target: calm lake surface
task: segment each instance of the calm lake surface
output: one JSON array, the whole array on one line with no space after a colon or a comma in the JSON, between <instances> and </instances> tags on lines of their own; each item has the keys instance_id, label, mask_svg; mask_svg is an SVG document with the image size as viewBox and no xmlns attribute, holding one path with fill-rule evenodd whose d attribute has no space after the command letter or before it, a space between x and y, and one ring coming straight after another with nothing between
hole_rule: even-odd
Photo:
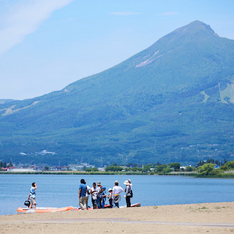
<instances>
[{"instance_id":1,"label":"calm lake surface","mask_svg":"<svg viewBox=\"0 0 234 234\"><path fill-rule=\"evenodd\" d=\"M86 175L82 176L78 175L6 175L0 174L0 215L15 214L18 207L24 207L24 201L27 199L32 182L36 182L38 187L37 192L37 205L40 207L60 207L69 206L78 207L78 190L80 181L83 177L91 188L93 182L101 181L102 185L108 189L114 187L114 181L118 180L121 187L125 188L123 182L127 179L132 179L134 197L132 199L132 203L141 203L142 206L182 204L186 204L212 202L230 202L234 201L234 179L209 179L188 177L176 176L145 176L136 175L132 176L118 175ZM120 205L125 205L124 193L121 200ZM90 199L88 204L91 205Z\"/></svg>"}]
</instances>

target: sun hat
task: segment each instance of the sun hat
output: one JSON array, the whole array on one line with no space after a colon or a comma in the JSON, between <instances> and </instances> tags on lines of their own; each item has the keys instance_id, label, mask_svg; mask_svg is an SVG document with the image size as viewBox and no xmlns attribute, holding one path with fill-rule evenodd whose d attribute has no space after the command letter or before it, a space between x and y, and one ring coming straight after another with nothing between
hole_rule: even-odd
<instances>
[{"instance_id":1,"label":"sun hat","mask_svg":"<svg viewBox=\"0 0 234 234\"><path fill-rule=\"evenodd\" d=\"M123 183L126 185L130 185L129 181L127 180Z\"/></svg>"},{"instance_id":2,"label":"sun hat","mask_svg":"<svg viewBox=\"0 0 234 234\"><path fill-rule=\"evenodd\" d=\"M97 185L101 185L101 182L99 181L98 180Z\"/></svg>"},{"instance_id":3,"label":"sun hat","mask_svg":"<svg viewBox=\"0 0 234 234\"><path fill-rule=\"evenodd\" d=\"M111 187L110 189L109 187L108 192L113 191Z\"/></svg>"}]
</instances>

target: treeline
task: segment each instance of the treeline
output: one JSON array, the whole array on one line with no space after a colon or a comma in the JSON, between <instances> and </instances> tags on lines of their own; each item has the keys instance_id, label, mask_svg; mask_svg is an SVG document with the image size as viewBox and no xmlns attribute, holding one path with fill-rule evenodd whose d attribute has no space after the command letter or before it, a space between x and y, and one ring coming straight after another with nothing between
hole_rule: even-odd
<instances>
[{"instance_id":1,"label":"treeline","mask_svg":"<svg viewBox=\"0 0 234 234\"><path fill-rule=\"evenodd\" d=\"M223 174L228 172L234 170L234 161L231 161L227 162L223 165L219 167L215 164L211 163L206 163L201 166L200 166L197 168L198 176L222 176Z\"/></svg>"},{"instance_id":2,"label":"treeline","mask_svg":"<svg viewBox=\"0 0 234 234\"><path fill-rule=\"evenodd\" d=\"M194 172L199 176L218 176L224 174L224 172L226 173L231 170L234 170L234 161L226 161L223 163L219 161L210 159L210 160L199 161L195 166L196 167L188 166L181 166L181 164L176 162L175 163L167 164L159 164L161 163L153 164L139 165L135 164L121 165L120 166L116 163L112 164L112 165L105 168L106 173L107 172L138 172L147 173L152 175L156 174L161 175L169 174L171 172Z\"/></svg>"},{"instance_id":3,"label":"treeline","mask_svg":"<svg viewBox=\"0 0 234 234\"><path fill-rule=\"evenodd\" d=\"M180 163L162 164L159 163L155 164L149 163L151 164L141 165L134 164L120 165L120 166L116 163L115 163L111 165L106 167L105 170L107 172L119 172L123 171L128 172L138 172L154 174L165 174L169 173L173 171L181 171L179 170L186 171L194 171L194 168L190 166L184 167L182 169Z\"/></svg>"},{"instance_id":4,"label":"treeline","mask_svg":"<svg viewBox=\"0 0 234 234\"><path fill-rule=\"evenodd\" d=\"M0 162L0 170L2 170L2 168L6 168L13 167L13 165L11 161L10 162L10 163L5 162L1 161Z\"/></svg>"}]
</instances>

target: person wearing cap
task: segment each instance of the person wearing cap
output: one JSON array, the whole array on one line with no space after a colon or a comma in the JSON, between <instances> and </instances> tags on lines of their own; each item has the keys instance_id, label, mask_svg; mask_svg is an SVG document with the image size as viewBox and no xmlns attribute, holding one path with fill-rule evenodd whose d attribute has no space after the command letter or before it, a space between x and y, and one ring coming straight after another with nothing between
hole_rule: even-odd
<instances>
[{"instance_id":1,"label":"person wearing cap","mask_svg":"<svg viewBox=\"0 0 234 234\"><path fill-rule=\"evenodd\" d=\"M93 205L93 209L97 209L97 191L96 184L94 181L93 186L90 190L91 192L91 200Z\"/></svg>"},{"instance_id":2,"label":"person wearing cap","mask_svg":"<svg viewBox=\"0 0 234 234\"><path fill-rule=\"evenodd\" d=\"M113 187L113 191L114 201L115 207L118 207L119 209L119 202L121 201L121 197L120 193L122 193L124 191L122 187L119 186L119 182L117 181L115 181L115 186Z\"/></svg>"},{"instance_id":3,"label":"person wearing cap","mask_svg":"<svg viewBox=\"0 0 234 234\"><path fill-rule=\"evenodd\" d=\"M106 187L102 187L101 201L101 206L103 210L105 208L106 194L105 193Z\"/></svg>"},{"instance_id":4,"label":"person wearing cap","mask_svg":"<svg viewBox=\"0 0 234 234\"><path fill-rule=\"evenodd\" d=\"M86 196L87 188L86 183L84 179L81 179L80 182L81 183L79 187L79 195L78 193L79 200L79 204L82 210L85 210L86 208Z\"/></svg>"},{"instance_id":5,"label":"person wearing cap","mask_svg":"<svg viewBox=\"0 0 234 234\"><path fill-rule=\"evenodd\" d=\"M102 186L100 181L98 181L97 184L98 188L97 189L97 204L99 210L101 207L101 202L102 190Z\"/></svg>"},{"instance_id":6,"label":"person wearing cap","mask_svg":"<svg viewBox=\"0 0 234 234\"><path fill-rule=\"evenodd\" d=\"M108 198L110 206L110 208L113 208L113 192L112 188L109 188L108 193L109 191Z\"/></svg>"},{"instance_id":7,"label":"person wearing cap","mask_svg":"<svg viewBox=\"0 0 234 234\"><path fill-rule=\"evenodd\" d=\"M129 180L127 180L123 183L126 185L125 192L126 203L127 207L131 207L131 183L130 185Z\"/></svg>"}]
</instances>

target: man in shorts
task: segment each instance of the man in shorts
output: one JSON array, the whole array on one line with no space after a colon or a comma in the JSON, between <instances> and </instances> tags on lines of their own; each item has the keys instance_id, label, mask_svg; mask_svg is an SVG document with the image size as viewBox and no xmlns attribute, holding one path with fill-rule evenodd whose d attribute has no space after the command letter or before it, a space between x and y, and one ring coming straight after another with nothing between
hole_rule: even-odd
<instances>
[{"instance_id":1,"label":"man in shorts","mask_svg":"<svg viewBox=\"0 0 234 234\"><path fill-rule=\"evenodd\" d=\"M28 200L30 200L30 204L29 208L30 210L33 206L34 209L36 209L36 192L35 190L37 189L37 185L34 181L32 184L32 186L30 190L29 197L28 195Z\"/></svg>"}]
</instances>

